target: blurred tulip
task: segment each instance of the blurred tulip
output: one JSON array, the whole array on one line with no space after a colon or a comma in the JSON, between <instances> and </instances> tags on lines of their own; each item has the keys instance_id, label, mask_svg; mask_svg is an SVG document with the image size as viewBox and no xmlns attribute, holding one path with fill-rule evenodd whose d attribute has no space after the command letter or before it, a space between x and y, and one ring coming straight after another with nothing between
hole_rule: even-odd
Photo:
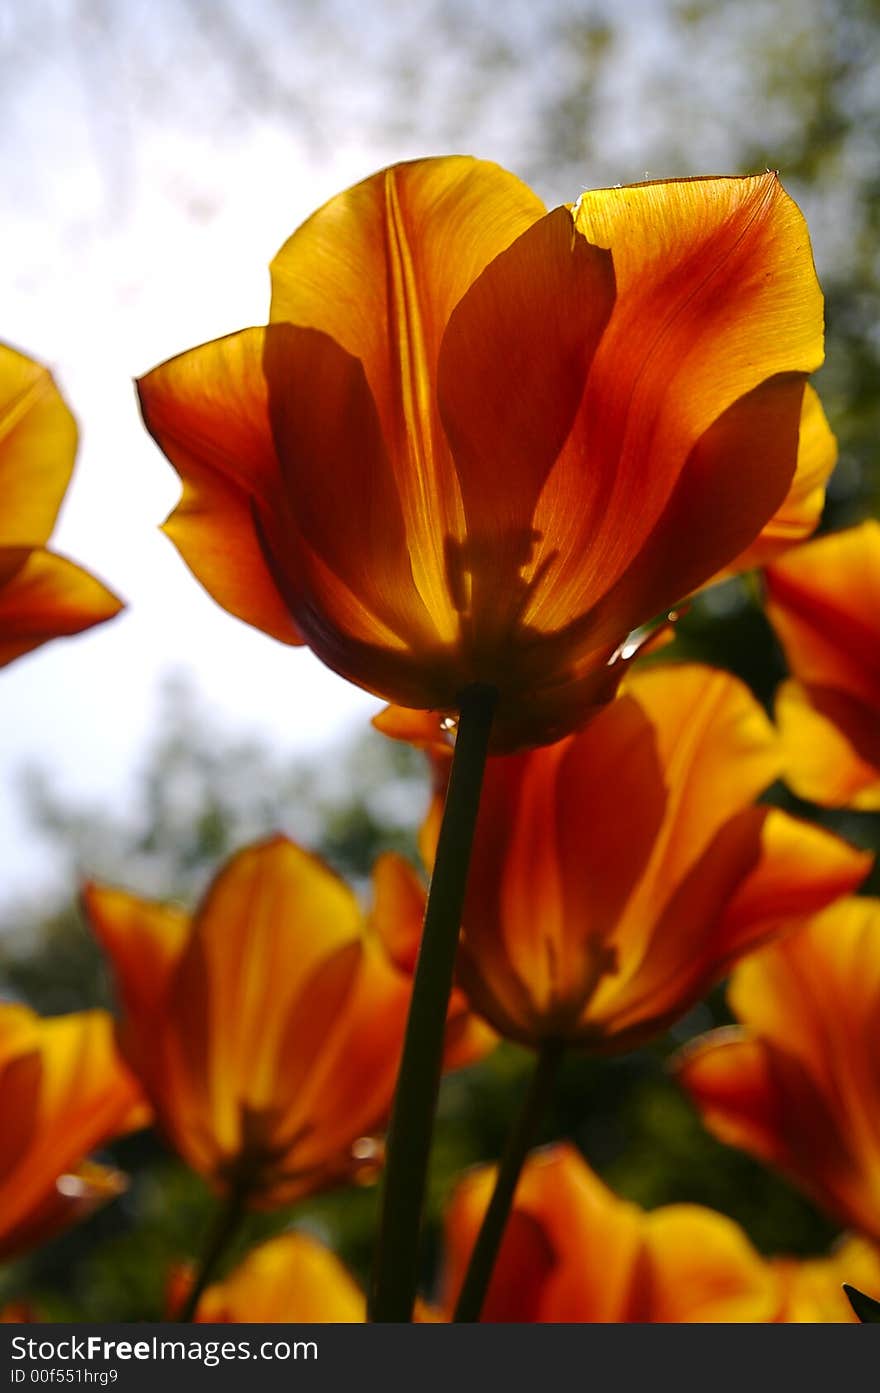
<instances>
[{"instance_id":1,"label":"blurred tulip","mask_svg":"<svg viewBox=\"0 0 880 1393\"><path fill-rule=\"evenodd\" d=\"M220 871L194 914L93 884L85 890L85 911L113 963L123 1012L120 1044L154 1107L159 1124L171 1145L220 1191L255 1207L274 1207L334 1184L375 1173L382 1151L368 1135L385 1122L394 1085L411 985L410 976L391 961L366 925L354 893L320 861L283 838L276 837L238 853ZM447 1065L464 1063L489 1047L488 1034L470 1030L461 1003L449 1024Z\"/></svg>"},{"instance_id":2,"label":"blurred tulip","mask_svg":"<svg viewBox=\"0 0 880 1393\"><path fill-rule=\"evenodd\" d=\"M844 1240L829 1257L804 1260L777 1258L770 1263L780 1282L781 1304L776 1320L785 1323L859 1323L842 1287L845 1282L876 1298L880 1297L880 1254L873 1245L862 1239L850 1237Z\"/></svg>"},{"instance_id":3,"label":"blurred tulip","mask_svg":"<svg viewBox=\"0 0 880 1393\"><path fill-rule=\"evenodd\" d=\"M87 1011L44 1020L24 1006L0 1004L0 1109L5 1120L0 1140L0 1261L41 1244L125 1189L125 1179L118 1171L83 1160L89 1152L149 1120L139 1088L115 1050L112 1019L104 1011Z\"/></svg>"},{"instance_id":4,"label":"blurred tulip","mask_svg":"<svg viewBox=\"0 0 880 1393\"><path fill-rule=\"evenodd\" d=\"M257 1246L229 1276L207 1288L201 1298L194 1319L200 1323L231 1323L320 1322L357 1323L365 1320L365 1296L343 1265L327 1247L305 1233L291 1231Z\"/></svg>"},{"instance_id":5,"label":"blurred tulip","mask_svg":"<svg viewBox=\"0 0 880 1393\"><path fill-rule=\"evenodd\" d=\"M73 470L77 441L76 425L46 368L0 343L0 667L55 637L74 634L115 616L122 603L88 573L46 547Z\"/></svg>"},{"instance_id":6,"label":"blurred tulip","mask_svg":"<svg viewBox=\"0 0 880 1393\"><path fill-rule=\"evenodd\" d=\"M799 796L824 805L880 810L880 523L872 519L849 530L824 536L791 552L766 569L767 614L779 638L794 678L784 683L778 692L776 712L784 747L786 779Z\"/></svg>"},{"instance_id":7,"label":"blurred tulip","mask_svg":"<svg viewBox=\"0 0 880 1393\"><path fill-rule=\"evenodd\" d=\"M774 175L661 182L592 192L549 213L519 180L492 164L454 156L395 165L331 200L294 233L273 261L271 323L202 346L157 368L138 384L145 424L184 480L183 497L165 527L196 576L225 609L287 643L306 643L340 674L402 706L455 712L466 689L479 684L499 692L492 738L498 751L548 742L579 726L612 697L626 664L620 650L629 633L725 569L753 562L759 533L771 548L814 525L817 494L834 452L817 404L803 383L822 361L822 304L803 218Z\"/></svg>"},{"instance_id":8,"label":"blurred tulip","mask_svg":"<svg viewBox=\"0 0 880 1393\"><path fill-rule=\"evenodd\" d=\"M779 754L774 731L749 691L730 674L695 665L654 667L629 677L622 695L583 731L549 748L489 761L474 846L458 964L458 980L471 1003L501 1034L532 1046L554 1039L598 1050L627 1050L662 1030L703 996L736 959L806 914L855 889L870 869L871 858L824 830L752 801L776 776ZM443 747L436 746L437 769L443 770Z\"/></svg>"},{"instance_id":9,"label":"blurred tulip","mask_svg":"<svg viewBox=\"0 0 880 1393\"><path fill-rule=\"evenodd\" d=\"M880 901L860 897L832 906L797 930L743 962L733 975L728 998L743 1027L711 1032L680 1055L678 1075L714 1134L784 1172L839 1221L880 1241Z\"/></svg>"},{"instance_id":10,"label":"blurred tulip","mask_svg":"<svg viewBox=\"0 0 880 1393\"><path fill-rule=\"evenodd\" d=\"M648 1213L612 1194L570 1145L564 1144L533 1154L526 1163L481 1318L485 1322L761 1322L773 1320L778 1304L777 1280L734 1221L695 1205L674 1205ZM443 1297L446 1308L453 1306L494 1180L492 1168L480 1168L464 1178L453 1194L446 1221L447 1259Z\"/></svg>"}]
</instances>

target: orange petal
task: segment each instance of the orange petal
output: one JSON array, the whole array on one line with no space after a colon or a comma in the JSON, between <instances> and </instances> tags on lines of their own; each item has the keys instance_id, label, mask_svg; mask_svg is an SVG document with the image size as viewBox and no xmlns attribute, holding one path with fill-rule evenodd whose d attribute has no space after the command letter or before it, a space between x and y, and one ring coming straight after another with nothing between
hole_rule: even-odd
<instances>
[{"instance_id":1,"label":"orange petal","mask_svg":"<svg viewBox=\"0 0 880 1393\"><path fill-rule=\"evenodd\" d=\"M76 423L58 391L47 368L0 343L0 499L0 547L40 547L48 540L73 469L77 443Z\"/></svg>"},{"instance_id":2,"label":"orange petal","mask_svg":"<svg viewBox=\"0 0 880 1393\"><path fill-rule=\"evenodd\" d=\"M302 641L269 571L253 524L253 503L276 498L280 487L279 468L273 442L263 365L265 330L252 328L193 349L157 367L137 383L144 424L184 481L183 496L164 527L193 573L215 599L231 613L288 644Z\"/></svg>"},{"instance_id":3,"label":"orange petal","mask_svg":"<svg viewBox=\"0 0 880 1393\"><path fill-rule=\"evenodd\" d=\"M371 927L380 940L390 960L403 971L412 974L419 948L426 901L426 891L423 881L405 859L395 853L385 853L377 859L373 869L373 904L370 916Z\"/></svg>"},{"instance_id":4,"label":"orange petal","mask_svg":"<svg viewBox=\"0 0 880 1393\"><path fill-rule=\"evenodd\" d=\"M880 523L872 519L846 531L827 535L791 551L767 568L767 614L783 646L791 671L803 684L842 691L877 711L880 703Z\"/></svg>"},{"instance_id":5,"label":"orange petal","mask_svg":"<svg viewBox=\"0 0 880 1393\"><path fill-rule=\"evenodd\" d=\"M654 1322L767 1322L775 1317L777 1305L777 1284L772 1271L761 1258L738 1225L725 1216L694 1205L668 1206L647 1215L644 1222L645 1259L642 1273L643 1287L636 1294L636 1309L629 1319L636 1319L639 1306L651 1313L646 1317Z\"/></svg>"},{"instance_id":6,"label":"orange petal","mask_svg":"<svg viewBox=\"0 0 880 1393\"><path fill-rule=\"evenodd\" d=\"M396 474L416 586L442 638L452 638L456 623L446 586L445 537L462 537L462 515L455 474L438 414L434 387L440 342L453 308L487 264L545 212L542 205L524 184L497 166L459 156L415 161L387 168L330 201L293 234L272 263L272 320L322 330L363 364Z\"/></svg>"},{"instance_id":7,"label":"orange petal","mask_svg":"<svg viewBox=\"0 0 880 1393\"><path fill-rule=\"evenodd\" d=\"M76 1172L86 1154L125 1129L140 1095L136 1083L115 1052L112 1018L104 1011L86 1011L44 1021L21 1006L0 1007L0 1092L4 1116L15 1122L0 1144L0 1211L3 1217L0 1254L9 1258L25 1239L47 1237L49 1231L82 1214L82 1186L78 1183L67 1196L56 1193L58 1177Z\"/></svg>"},{"instance_id":8,"label":"orange petal","mask_svg":"<svg viewBox=\"0 0 880 1393\"><path fill-rule=\"evenodd\" d=\"M631 675L624 690L637 702L654 731L666 795L663 819L647 867L635 886L613 936L622 970L626 976L636 970L661 910L728 820L748 806L777 776L780 760L778 742L771 723L746 686L729 673L696 664L659 666Z\"/></svg>"},{"instance_id":9,"label":"orange petal","mask_svg":"<svg viewBox=\"0 0 880 1393\"><path fill-rule=\"evenodd\" d=\"M880 1095L874 1057L877 1015L880 1004L880 904L870 898L841 901L741 964L733 976L730 1001L756 1042L743 1065L741 1048L731 1045L718 1057L707 1047L686 1064L685 1081L719 1135L773 1160L833 1214L876 1238L880 1233L880 1128Z\"/></svg>"},{"instance_id":10,"label":"orange petal","mask_svg":"<svg viewBox=\"0 0 880 1393\"><path fill-rule=\"evenodd\" d=\"M66 559L46 550L36 548L30 551L8 549L0 550L0 667L54 638L78 633L114 617L122 609L122 602L90 574Z\"/></svg>"},{"instance_id":11,"label":"orange petal","mask_svg":"<svg viewBox=\"0 0 880 1393\"><path fill-rule=\"evenodd\" d=\"M453 312L443 338L438 367L438 394L441 414L455 459L468 531L458 584L462 608L470 609L479 623L490 610L494 626L514 622L526 596L522 573L528 566L533 548L532 519L539 492L571 428L592 358L614 305L614 274L609 253L592 246L574 228L569 210L561 207L537 222L488 265ZM504 490L498 491L498 465L504 469Z\"/></svg>"},{"instance_id":12,"label":"orange petal","mask_svg":"<svg viewBox=\"0 0 880 1393\"><path fill-rule=\"evenodd\" d=\"M277 566L292 573L295 585L316 587L316 604L297 606L306 637L321 655L328 621L340 620L336 591L341 583L378 622L381 630L410 635L426 622L425 610L414 587L410 556L397 486L363 365L323 332L274 323L266 332L263 363L268 392L269 411L282 483L295 531L285 527L285 513L266 505L260 518ZM321 561L321 569L303 577L303 556L295 549L298 535ZM376 625L368 626L364 638L376 638Z\"/></svg>"},{"instance_id":13,"label":"orange petal","mask_svg":"<svg viewBox=\"0 0 880 1393\"><path fill-rule=\"evenodd\" d=\"M616 633L629 631L691 594L718 571L720 562L733 562L784 499L794 473L804 384L795 374L774 376L737 400L706 429L681 466L669 496L651 531L643 534L620 561L596 553L595 567L582 566L581 580L591 588L578 594L568 591L568 602L587 609L590 598L598 601L588 620L594 641L602 642ZM642 526L642 513L620 500L628 515L619 517L616 534L607 540L617 548L626 543L627 531ZM618 580L599 598L605 579L622 570ZM543 605L535 612L545 624L547 612ZM571 510L573 499L567 498L564 505Z\"/></svg>"},{"instance_id":14,"label":"orange petal","mask_svg":"<svg viewBox=\"0 0 880 1393\"><path fill-rule=\"evenodd\" d=\"M787 1323L859 1323L843 1289L844 1281L876 1299L880 1299L880 1255L874 1245L856 1237L847 1237L827 1257L803 1261L776 1259L771 1263L781 1287L782 1304L776 1320Z\"/></svg>"},{"instance_id":15,"label":"orange petal","mask_svg":"<svg viewBox=\"0 0 880 1393\"><path fill-rule=\"evenodd\" d=\"M567 1032L591 996L599 977L610 968L607 941L635 881L646 863L663 811L663 786L651 726L635 702L624 696L599 715L579 736L527 756L491 761L485 779L466 902L459 974L467 995L497 1028L527 1042ZM627 836L620 837L621 818L626 822ZM585 809L591 821L585 833Z\"/></svg>"},{"instance_id":16,"label":"orange petal","mask_svg":"<svg viewBox=\"0 0 880 1393\"><path fill-rule=\"evenodd\" d=\"M799 797L830 807L847 807L867 811L880 811L880 729L876 712L843 692L817 687L806 688L793 680L782 684L777 693L775 713L782 741L785 780Z\"/></svg>"},{"instance_id":17,"label":"orange petal","mask_svg":"<svg viewBox=\"0 0 880 1393\"><path fill-rule=\"evenodd\" d=\"M700 999L737 958L790 927L792 923L856 889L871 869L871 857L812 824L798 821L778 810L759 807L745 810L725 824L666 904L641 961L601 985L588 1025L607 1033L616 1049L630 1047L637 1039L654 1034Z\"/></svg>"},{"instance_id":18,"label":"orange petal","mask_svg":"<svg viewBox=\"0 0 880 1393\"><path fill-rule=\"evenodd\" d=\"M803 541L815 531L822 514L825 498L825 485L837 461L837 442L828 424L818 394L807 384L804 393L799 434L796 470L786 497L754 542L730 564L719 578L765 565L793 545Z\"/></svg>"},{"instance_id":19,"label":"orange petal","mask_svg":"<svg viewBox=\"0 0 880 1393\"><path fill-rule=\"evenodd\" d=\"M195 1317L196 1323L303 1323L322 1322L355 1323L365 1321L365 1298L348 1272L329 1249L305 1233L285 1233L255 1247L233 1272L222 1281L207 1288L199 1302Z\"/></svg>"},{"instance_id":20,"label":"orange petal","mask_svg":"<svg viewBox=\"0 0 880 1393\"><path fill-rule=\"evenodd\" d=\"M356 942L360 932L360 911L352 891L320 861L280 836L238 852L219 872L195 914L192 933L178 964L169 996L166 1032L169 1067L191 1091L196 1117L176 1116L177 1126L192 1131L200 1113L216 1147L234 1154L241 1148L242 1109L258 1114L277 1107L279 1085L286 1091L290 1080L278 1076L292 1069L282 1045L291 1015L318 966L338 949ZM186 1112L185 1094L175 1104L179 1114ZM316 1029L327 1028L327 1018L318 1018Z\"/></svg>"},{"instance_id":21,"label":"orange petal","mask_svg":"<svg viewBox=\"0 0 880 1393\"><path fill-rule=\"evenodd\" d=\"M592 366L579 416L538 508L534 524L564 557L549 573L534 606L536 621L546 631L585 611L620 578L659 525L692 451L727 411L775 375L811 373L822 361L822 303L803 218L772 174L747 178L686 180L591 192L580 197L575 212L576 224L592 244L611 249L617 285L615 309ZM723 504L694 526L681 499L673 507L686 527L686 539L667 550L671 603L719 569L709 549L702 578L688 562L691 547L707 526L735 546L725 561L746 548L782 501L794 473L794 447L779 450L759 439L725 469L724 493L739 534L723 517ZM773 484L753 507L746 488L738 496L729 478L744 468L755 446L768 454ZM630 628L659 611L660 603L625 626Z\"/></svg>"}]
</instances>

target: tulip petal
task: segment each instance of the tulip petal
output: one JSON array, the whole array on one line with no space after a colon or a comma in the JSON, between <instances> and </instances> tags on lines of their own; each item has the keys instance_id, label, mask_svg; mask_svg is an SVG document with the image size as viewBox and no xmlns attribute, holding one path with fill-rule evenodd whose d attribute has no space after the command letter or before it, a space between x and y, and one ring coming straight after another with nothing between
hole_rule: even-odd
<instances>
[{"instance_id":1,"label":"tulip petal","mask_svg":"<svg viewBox=\"0 0 880 1393\"><path fill-rule=\"evenodd\" d=\"M77 441L76 424L46 368L7 346L0 343L0 496L4 502L0 514L0 547L40 547L48 540L73 470Z\"/></svg>"},{"instance_id":2,"label":"tulip petal","mask_svg":"<svg viewBox=\"0 0 880 1393\"><path fill-rule=\"evenodd\" d=\"M184 483L183 497L163 527L198 580L226 610L283 642L295 644L303 642L270 574L253 524L253 499L267 503L278 494L277 464L270 421L267 389L263 371L264 329L248 329L204 345L167 361L137 382L141 411L148 430L180 475Z\"/></svg>"},{"instance_id":3,"label":"tulip petal","mask_svg":"<svg viewBox=\"0 0 880 1393\"><path fill-rule=\"evenodd\" d=\"M306 1233L293 1232L283 1234L255 1247L233 1272L222 1281L208 1287L199 1302L195 1318L196 1323L356 1323L365 1321L365 1298L351 1276L331 1251Z\"/></svg>"},{"instance_id":4,"label":"tulip petal","mask_svg":"<svg viewBox=\"0 0 880 1393\"><path fill-rule=\"evenodd\" d=\"M683 1080L714 1132L779 1166L831 1213L876 1239L880 1236L880 1080L875 1049L880 994L880 924L877 900L859 898L840 901L739 966L732 980L729 1000L749 1031L750 1050L711 1037L682 1064Z\"/></svg>"},{"instance_id":5,"label":"tulip petal","mask_svg":"<svg viewBox=\"0 0 880 1393\"><path fill-rule=\"evenodd\" d=\"M57 637L76 634L112 618L122 609L122 602L99 581L67 559L40 548L30 550L0 549L0 667Z\"/></svg>"},{"instance_id":6,"label":"tulip petal","mask_svg":"<svg viewBox=\"0 0 880 1393\"><path fill-rule=\"evenodd\" d=\"M268 508L261 522L277 565L295 574L303 569L303 556L290 555L297 533L323 566L298 582L301 587L316 586L321 590L317 606L323 616L313 629L310 622L312 606L301 606L306 635L320 653L327 616L339 617L340 604L332 589L339 582L394 635L418 632L428 617L415 589L399 494L373 399L361 363L323 332L274 323L266 330L263 363L273 437L293 529L279 528L275 510ZM377 568L374 558L381 553L383 565Z\"/></svg>"},{"instance_id":7,"label":"tulip petal","mask_svg":"<svg viewBox=\"0 0 880 1393\"><path fill-rule=\"evenodd\" d=\"M492 629L515 621L527 595L526 572L533 552L532 517L541 488L569 432L583 392L589 366L615 303L614 273L609 252L593 247L574 228L569 209L559 208L534 224L486 267L453 312L443 338L438 366L438 392L441 416L454 454L467 527L467 540L458 589L464 605ZM467 597L468 579L474 593Z\"/></svg>"},{"instance_id":8,"label":"tulip petal","mask_svg":"<svg viewBox=\"0 0 880 1393\"><path fill-rule=\"evenodd\" d=\"M716 579L765 565L794 544L803 541L813 533L820 520L825 500L825 485L837 461L837 442L829 426L820 401L814 389L807 384L804 390L795 473L785 499L753 543L732 562Z\"/></svg>"},{"instance_id":9,"label":"tulip petal","mask_svg":"<svg viewBox=\"0 0 880 1393\"><path fill-rule=\"evenodd\" d=\"M745 685L728 673L696 664L661 666L633 674L625 688L652 724L667 794L663 819L645 874L638 880L613 937L621 963L636 971L659 913L729 819L737 814L775 779L780 760L777 738L770 722Z\"/></svg>"},{"instance_id":10,"label":"tulip petal","mask_svg":"<svg viewBox=\"0 0 880 1393\"><path fill-rule=\"evenodd\" d=\"M402 971L412 974L420 945L427 891L422 880L412 866L396 853L385 853L377 859L373 869L373 904L369 921L390 960Z\"/></svg>"},{"instance_id":11,"label":"tulip petal","mask_svg":"<svg viewBox=\"0 0 880 1393\"><path fill-rule=\"evenodd\" d=\"M524 184L497 166L460 157L413 161L384 170L330 201L293 234L272 263L272 320L321 330L362 363L394 468L410 548L415 585L442 639L454 638L457 624L447 589L445 539L463 537L462 514L455 473L439 417L434 386L441 338L453 308L487 263L544 213L543 206Z\"/></svg>"},{"instance_id":12,"label":"tulip petal","mask_svg":"<svg viewBox=\"0 0 880 1393\"><path fill-rule=\"evenodd\" d=\"M82 1012L43 1021L22 1007L4 1006L0 1012L0 1035L7 1035L0 1056L0 1085L4 1114L19 1119L0 1149L0 1257L11 1257L25 1234L39 1231L42 1238L53 1218L60 1225L78 1214L76 1206L56 1202L55 1183L60 1175L75 1170L90 1151L124 1130L141 1095L133 1077L124 1067L115 1049L112 1018L104 1011ZM16 1036L12 1037L4 1027L11 1018Z\"/></svg>"},{"instance_id":13,"label":"tulip petal","mask_svg":"<svg viewBox=\"0 0 880 1393\"><path fill-rule=\"evenodd\" d=\"M613 1037L614 1049L630 1048L639 1035L653 1035L685 1011L725 974L733 961L780 933L805 915L816 913L834 900L855 890L871 869L871 857L824 830L774 809L759 807L747 809L728 821L686 876L658 918L644 955L620 981L608 982L598 994L590 1024Z\"/></svg>"},{"instance_id":14,"label":"tulip petal","mask_svg":"<svg viewBox=\"0 0 880 1393\"><path fill-rule=\"evenodd\" d=\"M782 743L785 780L799 797L830 807L847 807L867 811L880 811L880 731L876 712L843 692L817 687L806 688L793 680L782 684L777 693L775 711Z\"/></svg>"},{"instance_id":15,"label":"tulip petal","mask_svg":"<svg viewBox=\"0 0 880 1393\"><path fill-rule=\"evenodd\" d=\"M786 554L766 569L767 614L783 646L791 671L804 685L841 690L876 710L880 706L880 524L872 518L857 527L822 537Z\"/></svg>"},{"instance_id":16,"label":"tulip petal","mask_svg":"<svg viewBox=\"0 0 880 1393\"><path fill-rule=\"evenodd\" d=\"M760 1257L740 1227L729 1218L694 1205L667 1206L644 1217L645 1260L636 1301L654 1322L765 1322L774 1318L777 1302L777 1286L772 1270ZM640 1319L635 1312L628 1318Z\"/></svg>"},{"instance_id":17,"label":"tulip petal","mask_svg":"<svg viewBox=\"0 0 880 1393\"><path fill-rule=\"evenodd\" d=\"M616 562L597 551L588 566L582 562L579 578L569 577L578 590L550 570L545 595L535 602L535 617L545 626L553 614L563 620L563 603L571 613L588 610L586 618L572 631L588 630L594 642L608 641L615 633L625 633L688 596L717 572L720 558L733 562L784 499L794 473L804 386L802 378L787 375L771 378L735 402L700 437L680 469L668 499L649 533L643 531L629 555ZM641 527L642 511L628 508L629 521L618 517L616 537L607 539L617 547L626 536L625 528ZM569 495L558 500L570 516L574 499ZM620 569L618 581L601 593L604 581Z\"/></svg>"},{"instance_id":18,"label":"tulip petal","mask_svg":"<svg viewBox=\"0 0 880 1393\"><path fill-rule=\"evenodd\" d=\"M772 174L753 178L689 180L600 191L583 195L576 208L576 224L592 244L611 248L617 285L617 303L593 363L577 422L538 505L534 527L552 539L558 557L533 603L536 624L554 630L588 609L622 577L661 520L691 454L719 418L772 377L809 373L822 359L822 299L813 269L805 223ZM733 508L729 522L713 507L706 522L733 557L751 542L784 498L796 460L787 440L781 450L759 439L728 468L754 483L749 457L757 444L773 467L753 502L747 489L723 485ZM703 546L703 517L696 528L685 516L686 542L678 541L670 558L682 574L667 577L671 604L715 573L722 553L707 546L701 576L688 562L691 545ZM623 626L632 628L660 610L657 604Z\"/></svg>"}]
</instances>

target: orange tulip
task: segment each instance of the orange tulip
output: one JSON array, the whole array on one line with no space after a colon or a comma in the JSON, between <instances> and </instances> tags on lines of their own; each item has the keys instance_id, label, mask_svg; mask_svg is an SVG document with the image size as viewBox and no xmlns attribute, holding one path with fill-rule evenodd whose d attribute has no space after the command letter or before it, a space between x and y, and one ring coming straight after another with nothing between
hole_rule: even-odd
<instances>
[{"instance_id":1,"label":"orange tulip","mask_svg":"<svg viewBox=\"0 0 880 1393\"><path fill-rule=\"evenodd\" d=\"M797 795L821 804L869 810L880 810L880 523L870 519L854 529L824 536L775 562L767 571L767 614L781 642L794 677L780 687L776 711L785 749L785 777Z\"/></svg>"},{"instance_id":2,"label":"orange tulip","mask_svg":"<svg viewBox=\"0 0 880 1393\"><path fill-rule=\"evenodd\" d=\"M880 1254L874 1246L862 1239L850 1237L843 1241L829 1257L806 1260L776 1258L771 1264L780 1284L781 1305L776 1320L785 1323L859 1323L843 1289L844 1282L875 1298L880 1298Z\"/></svg>"},{"instance_id":3,"label":"orange tulip","mask_svg":"<svg viewBox=\"0 0 880 1393\"><path fill-rule=\"evenodd\" d=\"M773 1320L778 1304L777 1280L735 1223L721 1215L694 1205L674 1205L648 1213L612 1194L570 1145L564 1144L533 1154L525 1165L482 1315L483 1322L744 1322ZM446 1218L447 1261L443 1304L452 1309L494 1180L492 1168L481 1168L468 1175L455 1190Z\"/></svg>"},{"instance_id":4,"label":"orange tulip","mask_svg":"<svg viewBox=\"0 0 880 1393\"><path fill-rule=\"evenodd\" d=\"M115 616L122 603L87 572L45 548L72 473L77 443L76 426L47 369L7 346L0 344L0 667L53 638L77 633Z\"/></svg>"},{"instance_id":5,"label":"orange tulip","mask_svg":"<svg viewBox=\"0 0 880 1393\"><path fill-rule=\"evenodd\" d=\"M822 303L802 217L774 176L686 180L596 191L549 213L519 180L492 164L452 156L393 166L328 202L291 237L273 262L271 323L199 347L157 368L138 384L145 423L184 480L183 498L165 527L198 579L227 610L287 643L306 643L336 671L387 699L412 708L457 711L464 689L485 683L499 692L493 739L497 750L548 742L579 726L613 695L625 665L618 653L628 633L748 554L765 527L771 543L809 530L833 447L803 380L822 360Z\"/></svg>"},{"instance_id":6,"label":"orange tulip","mask_svg":"<svg viewBox=\"0 0 880 1393\"><path fill-rule=\"evenodd\" d=\"M743 1028L712 1032L685 1052L679 1063L679 1077L700 1110L707 1126L723 1141L740 1147L785 1173L841 1222L880 1241L880 1050L877 1043L880 1018L880 901L859 897L830 907L798 930L738 966L728 996Z\"/></svg>"},{"instance_id":7,"label":"orange tulip","mask_svg":"<svg viewBox=\"0 0 880 1393\"><path fill-rule=\"evenodd\" d=\"M729 673L686 664L648 669L629 677L622 694L584 730L551 747L488 761L465 906L457 979L474 1008L502 1034L532 1046L556 1039L599 1050L626 1050L657 1033L697 1001L734 961L796 920L856 888L869 870L871 858L823 830L753 801L777 773L779 754L774 730L747 689ZM435 747L439 779L444 761L443 746ZM428 821L436 827L436 806Z\"/></svg>"},{"instance_id":8,"label":"orange tulip","mask_svg":"<svg viewBox=\"0 0 880 1393\"><path fill-rule=\"evenodd\" d=\"M49 1239L71 1223L84 1217L125 1189L125 1181L118 1171L83 1160L88 1153L147 1119L137 1084L115 1051L112 1020L104 1011L87 1011L44 1020L24 1006L0 1004L0 1107L4 1120L0 1141L0 1260L6 1260Z\"/></svg>"},{"instance_id":9,"label":"orange tulip","mask_svg":"<svg viewBox=\"0 0 880 1393\"><path fill-rule=\"evenodd\" d=\"M208 1287L200 1299L194 1319L200 1323L239 1323L314 1322L359 1323L365 1320L365 1297L357 1284L334 1254L321 1243L304 1233L291 1232L262 1243L225 1279Z\"/></svg>"},{"instance_id":10,"label":"orange tulip","mask_svg":"<svg viewBox=\"0 0 880 1393\"><path fill-rule=\"evenodd\" d=\"M353 892L317 859L280 836L237 853L219 873L194 915L95 884L85 890L85 910L114 967L123 1011L121 1046L151 1101L166 1138L188 1163L223 1193L235 1194L254 1207L274 1207L375 1168L378 1151L365 1137L383 1123L391 1101L412 979L391 962L366 924ZM470 1030L461 1005L450 1017L447 1064L460 1064L486 1049L485 1037Z\"/></svg>"}]
</instances>

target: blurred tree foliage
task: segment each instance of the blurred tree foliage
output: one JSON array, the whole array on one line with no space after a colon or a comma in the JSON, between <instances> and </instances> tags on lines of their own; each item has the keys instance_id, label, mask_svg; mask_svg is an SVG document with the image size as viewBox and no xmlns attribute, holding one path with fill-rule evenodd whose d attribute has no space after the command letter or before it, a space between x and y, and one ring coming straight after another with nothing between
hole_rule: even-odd
<instances>
[{"instance_id":1,"label":"blurred tree foliage","mask_svg":"<svg viewBox=\"0 0 880 1393\"><path fill-rule=\"evenodd\" d=\"M262 0L246 7L196 0L157 0L151 7L115 6L108 0L36 0L0 26L0 47L20 83L32 65L75 52L84 85L105 103L101 140L108 185L122 190L136 155L136 128L148 108L211 124L220 143L256 121L277 120L317 158L352 135L398 157L455 147L490 153L520 172L551 200L573 199L583 186L721 170L732 172L777 167L809 218L827 299L828 359L818 383L842 451L823 526L839 528L876 511L880 500L878 368L880 357L880 111L875 88L880 52L879 0L746 0L723 6L696 0L637 0L630 6L557 0L494 7L471 0L431 0L418 7L382 0L365 10L346 0ZM279 828L318 850L365 891L371 861L386 846L414 855L414 833L428 788L419 756L373 733L321 763L280 763L271 749L210 725L191 691L173 685L134 797L125 813L66 804L37 770L28 779L28 804L36 825L77 878L94 875L155 896L192 902L220 861L241 843ZM816 1252L826 1247L834 1228L788 1186L707 1136L665 1072L664 1058L684 1040L727 1017L720 991L652 1049L611 1061L568 1060L544 1137L571 1136L614 1187L649 1206L683 1199L713 1205L740 1220L763 1251ZM112 1155L134 1177L129 1195L9 1272L9 1291L27 1286L53 1314L105 1319L159 1315L169 1265L199 1250L212 1207L204 1188L148 1134L119 1143ZM0 923L0 964L6 991L49 1013L110 1000L105 973L74 903L8 906ZM433 1231L453 1175L466 1164L496 1156L530 1061L524 1051L504 1046L490 1060L444 1082L431 1189ZM681 622L674 654L732 666L768 704L783 668L753 581L733 581L698 599ZM313 1200L292 1212L252 1219L237 1250L294 1219L331 1238L362 1276L368 1263L376 1193L367 1189ZM817 813L776 790L779 801L831 824L862 845L878 846L877 818Z\"/></svg>"}]
</instances>

